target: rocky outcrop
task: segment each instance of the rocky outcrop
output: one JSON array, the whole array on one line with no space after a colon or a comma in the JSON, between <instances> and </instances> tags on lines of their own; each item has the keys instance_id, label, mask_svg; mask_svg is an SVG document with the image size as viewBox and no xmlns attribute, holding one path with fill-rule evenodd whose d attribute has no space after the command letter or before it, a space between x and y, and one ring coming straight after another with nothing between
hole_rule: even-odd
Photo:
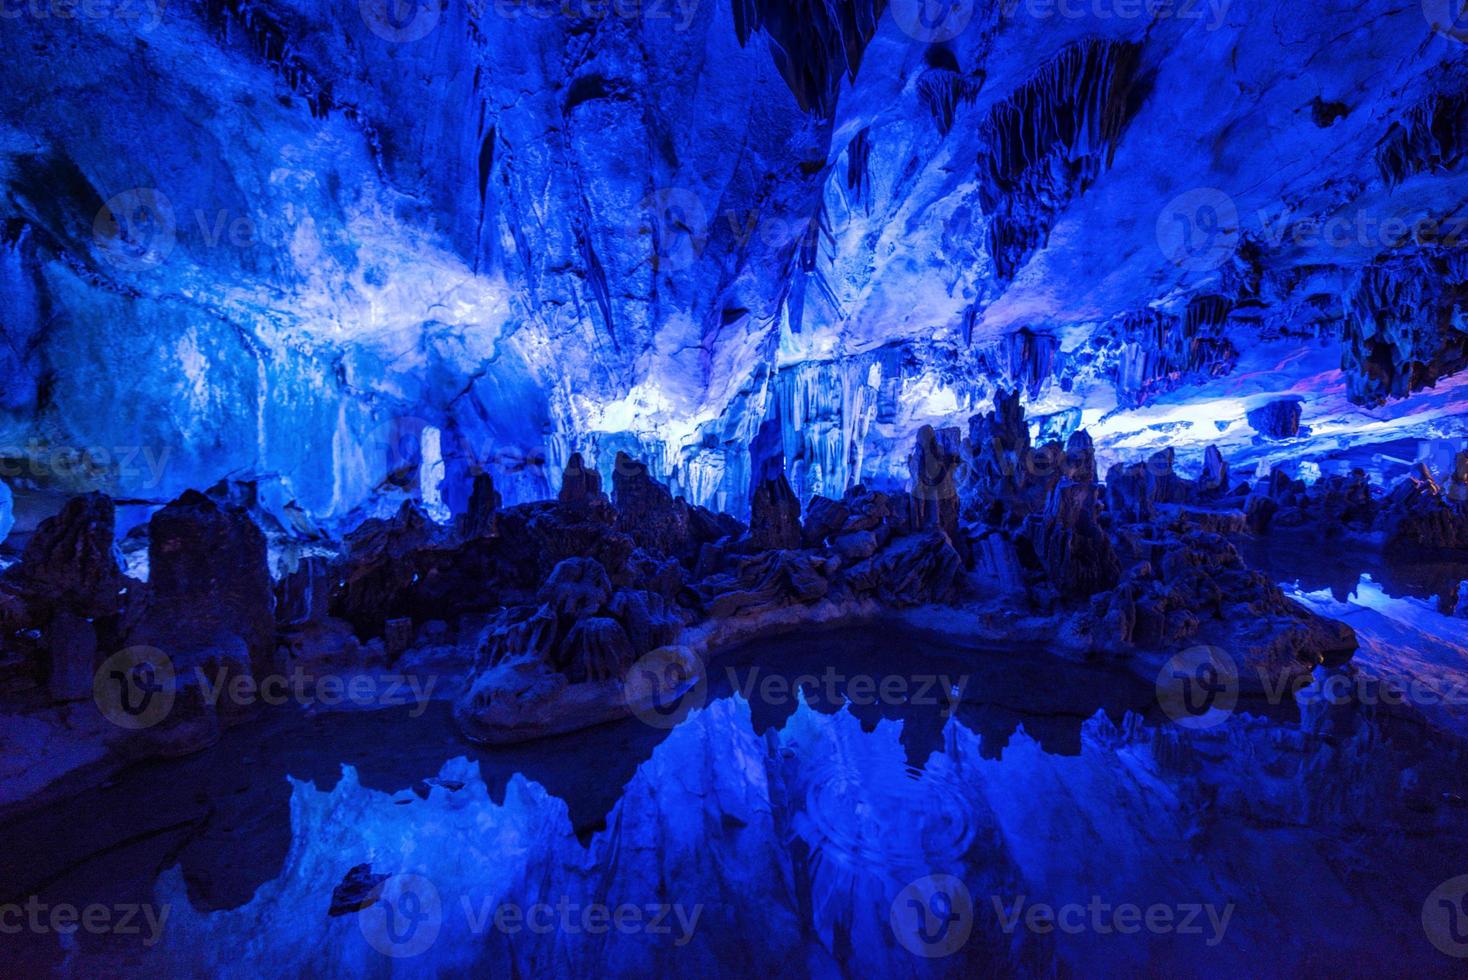
<instances>
[{"instance_id":1,"label":"rocky outcrop","mask_svg":"<svg viewBox=\"0 0 1468 980\"><path fill-rule=\"evenodd\" d=\"M674 499L666 486L652 478L646 465L619 451L613 470L613 501L617 514L617 528L632 538L641 547L667 555L683 555L690 544L689 523L689 506L683 501Z\"/></svg>"},{"instance_id":2,"label":"rocky outcrop","mask_svg":"<svg viewBox=\"0 0 1468 980\"><path fill-rule=\"evenodd\" d=\"M1098 649L1114 652L1127 646L1158 650L1173 650L1189 644L1204 643L1221 647L1245 666L1240 679L1255 690L1265 683L1303 681L1316 666L1339 666L1349 661L1358 644L1350 626L1315 615L1287 598L1264 574L1247 568L1235 548L1220 535L1202 530L1132 538L1126 559L1132 562L1118 587L1097 596L1092 604L1092 626Z\"/></svg>"},{"instance_id":3,"label":"rocky outcrop","mask_svg":"<svg viewBox=\"0 0 1468 980\"><path fill-rule=\"evenodd\" d=\"M840 581L858 595L869 594L886 604L897 607L914 606L947 601L952 595L956 580L963 567L963 561L941 529L934 528L899 538L874 556L845 570Z\"/></svg>"},{"instance_id":4,"label":"rocky outcrop","mask_svg":"<svg viewBox=\"0 0 1468 980\"><path fill-rule=\"evenodd\" d=\"M1341 366L1347 377L1347 391L1352 400L1368 406L1377 406L1436 384L1438 380L1468 367L1468 255L1461 249L1425 249L1415 254L1394 255L1363 268L1354 282L1347 303Z\"/></svg>"},{"instance_id":5,"label":"rocky outcrop","mask_svg":"<svg viewBox=\"0 0 1468 980\"><path fill-rule=\"evenodd\" d=\"M1098 522L1100 508L1099 489L1095 483L1064 480L1053 490L1045 511L1029 519L1028 537L1050 581L1062 597L1069 599L1083 599L1116 585L1121 569L1110 539Z\"/></svg>"},{"instance_id":6,"label":"rocky outcrop","mask_svg":"<svg viewBox=\"0 0 1468 980\"><path fill-rule=\"evenodd\" d=\"M811 604L824 597L830 588L829 577L835 568L835 563L795 551L772 551L738 561L733 571L711 577L698 585L708 614L717 619L745 616L758 616L791 604Z\"/></svg>"},{"instance_id":7,"label":"rocky outcrop","mask_svg":"<svg viewBox=\"0 0 1468 980\"><path fill-rule=\"evenodd\" d=\"M753 495L750 529L750 545L759 550L800 548L803 538L803 531L800 520L800 505L783 474L778 477L762 481Z\"/></svg>"},{"instance_id":8,"label":"rocky outcrop","mask_svg":"<svg viewBox=\"0 0 1468 980\"><path fill-rule=\"evenodd\" d=\"M582 512L607 502L603 493L600 474L595 470L586 466L581 453L572 453L564 470L558 500L562 507L574 512Z\"/></svg>"},{"instance_id":9,"label":"rocky outcrop","mask_svg":"<svg viewBox=\"0 0 1468 980\"><path fill-rule=\"evenodd\" d=\"M149 522L149 579L142 619L129 634L130 642L156 646L174 656L208 656L212 650L234 650L241 646L247 652L247 664L263 674L274 651L274 594L263 533L243 510L222 506L203 494L188 492L156 513Z\"/></svg>"},{"instance_id":10,"label":"rocky outcrop","mask_svg":"<svg viewBox=\"0 0 1468 980\"><path fill-rule=\"evenodd\" d=\"M941 528L952 542L959 541L958 527L960 506L958 481L962 462L960 433L958 427L947 427L940 430L926 424L918 432L914 449L909 455L908 466L910 475L909 492L912 525L915 529L933 526Z\"/></svg>"},{"instance_id":11,"label":"rocky outcrop","mask_svg":"<svg viewBox=\"0 0 1468 980\"><path fill-rule=\"evenodd\" d=\"M1284 399L1270 402L1259 408L1251 410L1247 413L1248 424L1263 438L1269 440L1281 440L1295 438L1302 434L1301 420L1302 412L1302 402L1298 399Z\"/></svg>"},{"instance_id":12,"label":"rocky outcrop","mask_svg":"<svg viewBox=\"0 0 1468 980\"><path fill-rule=\"evenodd\" d=\"M1418 556L1426 555L1436 551L1468 551L1468 504L1461 500L1454 500L1430 474L1424 473L1418 476L1405 478L1381 503L1379 525L1384 532L1386 547L1392 551Z\"/></svg>"},{"instance_id":13,"label":"rocky outcrop","mask_svg":"<svg viewBox=\"0 0 1468 980\"><path fill-rule=\"evenodd\" d=\"M849 511L845 503L817 495L813 497L807 507L803 530L803 542L806 547L818 548L822 546L833 536L842 531L849 516Z\"/></svg>"},{"instance_id":14,"label":"rocky outcrop","mask_svg":"<svg viewBox=\"0 0 1468 980\"><path fill-rule=\"evenodd\" d=\"M118 564L115 548L115 509L112 500L104 494L94 493L69 499L59 514L43 521L26 545L19 564L6 572L5 583L28 596L42 615L49 610L65 610L86 618L114 616L121 611L128 582Z\"/></svg>"},{"instance_id":15,"label":"rocky outcrop","mask_svg":"<svg viewBox=\"0 0 1468 980\"><path fill-rule=\"evenodd\" d=\"M496 489L492 475L486 472L474 474L467 511L458 518L458 530L461 537L468 538L493 536L496 532L496 514L500 509L502 501L500 495Z\"/></svg>"}]
</instances>

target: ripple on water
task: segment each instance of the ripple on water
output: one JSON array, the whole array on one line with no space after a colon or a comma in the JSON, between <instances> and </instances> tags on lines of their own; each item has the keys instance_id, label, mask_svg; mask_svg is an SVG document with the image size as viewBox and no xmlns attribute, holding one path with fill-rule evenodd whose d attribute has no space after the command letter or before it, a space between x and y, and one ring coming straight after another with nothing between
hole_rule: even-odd
<instances>
[{"instance_id":1,"label":"ripple on water","mask_svg":"<svg viewBox=\"0 0 1468 980\"><path fill-rule=\"evenodd\" d=\"M966 853L975 835L973 803L957 780L948 771L879 764L885 760L873 759L874 765L865 770L845 759L823 764L811 773L806 796L806 820L796 822L814 852L843 863L893 869L930 869L950 866Z\"/></svg>"}]
</instances>

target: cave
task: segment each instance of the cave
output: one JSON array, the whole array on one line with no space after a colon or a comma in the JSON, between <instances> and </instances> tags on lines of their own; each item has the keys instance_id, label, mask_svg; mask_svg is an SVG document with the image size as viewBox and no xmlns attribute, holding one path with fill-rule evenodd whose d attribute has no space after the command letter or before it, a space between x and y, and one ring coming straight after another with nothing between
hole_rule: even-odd
<instances>
[{"instance_id":1,"label":"cave","mask_svg":"<svg viewBox=\"0 0 1468 980\"><path fill-rule=\"evenodd\" d=\"M1462 976L1468 968L1468 187L1468 15L1461 0L1134 0L197 0L25 0L0 15L0 977L1134 977Z\"/></svg>"}]
</instances>

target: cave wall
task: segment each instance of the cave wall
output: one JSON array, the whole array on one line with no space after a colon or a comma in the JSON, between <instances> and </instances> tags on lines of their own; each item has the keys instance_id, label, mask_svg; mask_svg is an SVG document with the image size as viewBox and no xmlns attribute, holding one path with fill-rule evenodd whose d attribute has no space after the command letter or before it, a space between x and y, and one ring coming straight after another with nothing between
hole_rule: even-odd
<instances>
[{"instance_id":1,"label":"cave wall","mask_svg":"<svg viewBox=\"0 0 1468 980\"><path fill-rule=\"evenodd\" d=\"M446 486L428 491L454 507L477 467L492 469L509 502L546 496L573 450L608 474L617 450L633 453L695 502L743 511L753 478L776 459L800 496L903 481L912 434L925 422L959 423L1001 385L1022 387L1031 413L1089 427L1104 457L1216 442L1266 459L1246 416L1266 403L1309 391L1297 456L1398 439L1456 437L1467 348L1462 288L1468 81L1461 35L1413 5L1236 1L1134 17L1034 4L960 3L935 27L908 4L805 7L780 0L628 5L425 2L387 18L384 6L211 0L174 7L25 13L0 38L12 83L0 91L0 453L10 485L160 499L225 478L256 480L320 519L346 518L421 493L422 446L439 446Z\"/></svg>"}]
</instances>

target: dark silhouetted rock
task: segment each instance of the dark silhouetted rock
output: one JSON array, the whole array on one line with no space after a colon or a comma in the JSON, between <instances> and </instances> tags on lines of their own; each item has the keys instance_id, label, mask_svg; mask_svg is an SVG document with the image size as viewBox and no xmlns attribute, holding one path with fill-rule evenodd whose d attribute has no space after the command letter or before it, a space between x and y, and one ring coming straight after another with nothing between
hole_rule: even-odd
<instances>
[{"instance_id":1,"label":"dark silhouetted rock","mask_svg":"<svg viewBox=\"0 0 1468 980\"><path fill-rule=\"evenodd\" d=\"M562 506L576 510L584 510L605 500L600 474L594 469L586 467L582 455L578 452L571 454L563 474L558 500Z\"/></svg>"},{"instance_id":2,"label":"dark silhouetted rock","mask_svg":"<svg viewBox=\"0 0 1468 980\"><path fill-rule=\"evenodd\" d=\"M97 492L69 499L58 514L43 521L26 545L19 565L7 570L6 579L44 609L64 609L86 618L114 616L124 607L122 592L128 582L117 562L115 550L115 511L112 499Z\"/></svg>"},{"instance_id":3,"label":"dark silhouetted rock","mask_svg":"<svg viewBox=\"0 0 1468 980\"><path fill-rule=\"evenodd\" d=\"M752 501L750 531L750 541L754 548L761 550L778 549L797 549L803 544L799 502L783 474L776 477L762 481L756 489Z\"/></svg>"},{"instance_id":4,"label":"dark silhouetted rock","mask_svg":"<svg viewBox=\"0 0 1468 980\"><path fill-rule=\"evenodd\" d=\"M962 566L962 560L942 530L935 528L926 533L909 535L897 540L862 565L870 567L874 594L882 601L898 607L942 602L951 597L955 582ZM850 572L854 579L861 577L860 564Z\"/></svg>"},{"instance_id":5,"label":"dark silhouetted rock","mask_svg":"<svg viewBox=\"0 0 1468 980\"><path fill-rule=\"evenodd\" d=\"M493 536L496 532L496 517L501 505L501 497L496 489L491 474L483 471L474 475L466 513L459 516L458 527L460 535L465 538Z\"/></svg>"},{"instance_id":6,"label":"dark silhouetted rock","mask_svg":"<svg viewBox=\"0 0 1468 980\"><path fill-rule=\"evenodd\" d=\"M911 523L915 529L938 525L953 539L957 537L959 505L957 479L961 459L959 430L955 427L937 430L930 425L924 425L918 431L913 449L908 456L909 490L912 510Z\"/></svg>"},{"instance_id":7,"label":"dark silhouetted rock","mask_svg":"<svg viewBox=\"0 0 1468 980\"><path fill-rule=\"evenodd\" d=\"M1210 446L1205 450L1203 470L1198 479L1197 487L1199 494L1206 498L1211 498L1223 495L1229 488L1229 466L1216 446Z\"/></svg>"},{"instance_id":8,"label":"dark silhouetted rock","mask_svg":"<svg viewBox=\"0 0 1468 980\"><path fill-rule=\"evenodd\" d=\"M815 548L821 547L833 536L840 533L848 518L849 512L847 506L842 502L821 496L813 496L807 508L804 524L804 546Z\"/></svg>"},{"instance_id":9,"label":"dark silhouetted rock","mask_svg":"<svg viewBox=\"0 0 1468 980\"><path fill-rule=\"evenodd\" d=\"M827 562L796 551L770 551L740 561L734 573L715 576L700 584L708 613L717 618L757 615L792 604L808 604L823 598L829 590Z\"/></svg>"},{"instance_id":10,"label":"dark silhouetted rock","mask_svg":"<svg viewBox=\"0 0 1468 980\"><path fill-rule=\"evenodd\" d=\"M1271 402L1257 409L1251 410L1247 413L1247 419L1250 426L1265 439L1278 440L1294 438L1301 434L1302 405L1300 401L1295 399L1285 399Z\"/></svg>"},{"instance_id":11,"label":"dark silhouetted rock","mask_svg":"<svg viewBox=\"0 0 1468 980\"><path fill-rule=\"evenodd\" d=\"M248 652L248 662L261 673L268 664L274 645L274 598L264 535L243 509L222 506L203 494L190 491L154 514L149 525L149 576L145 614L130 641L154 645L172 656L181 651L202 652L219 645L228 646L227 637L239 638Z\"/></svg>"},{"instance_id":12,"label":"dark silhouetted rock","mask_svg":"<svg viewBox=\"0 0 1468 980\"><path fill-rule=\"evenodd\" d=\"M879 545L876 535L871 531L862 530L839 535L832 542L832 548L848 565L865 559L876 553Z\"/></svg>"},{"instance_id":13,"label":"dark silhouetted rock","mask_svg":"<svg viewBox=\"0 0 1468 980\"><path fill-rule=\"evenodd\" d=\"M1385 545L1389 550L1406 554L1420 554L1441 551L1468 550L1468 504L1454 501L1428 473L1402 480L1382 502L1378 522L1385 535Z\"/></svg>"},{"instance_id":14,"label":"dark silhouetted rock","mask_svg":"<svg viewBox=\"0 0 1468 980\"><path fill-rule=\"evenodd\" d=\"M1048 577L1062 597L1085 598L1116 585L1121 573L1120 563L1109 538L1096 521L1099 508L1098 485L1065 480L1056 486L1042 516L1030 519L1033 528L1029 536Z\"/></svg>"},{"instance_id":15,"label":"dark silhouetted rock","mask_svg":"<svg viewBox=\"0 0 1468 980\"><path fill-rule=\"evenodd\" d=\"M614 504L617 510L617 528L631 537L640 547L668 555L682 555L690 545L689 508L685 502L673 498L667 487L652 478L646 465L619 451L613 472Z\"/></svg>"},{"instance_id":16,"label":"dark silhouetted rock","mask_svg":"<svg viewBox=\"0 0 1468 980\"><path fill-rule=\"evenodd\" d=\"M1077 483L1095 483L1098 479L1097 467L1093 441L1086 430L1081 429L1072 433L1066 443L1064 467L1064 476Z\"/></svg>"},{"instance_id":17,"label":"dark silhouetted rock","mask_svg":"<svg viewBox=\"0 0 1468 980\"><path fill-rule=\"evenodd\" d=\"M336 917L367 908L374 904L380 896L383 884L390 876L386 874L374 874L370 864L360 864L350 869L339 884L334 888L328 912L329 916Z\"/></svg>"}]
</instances>

